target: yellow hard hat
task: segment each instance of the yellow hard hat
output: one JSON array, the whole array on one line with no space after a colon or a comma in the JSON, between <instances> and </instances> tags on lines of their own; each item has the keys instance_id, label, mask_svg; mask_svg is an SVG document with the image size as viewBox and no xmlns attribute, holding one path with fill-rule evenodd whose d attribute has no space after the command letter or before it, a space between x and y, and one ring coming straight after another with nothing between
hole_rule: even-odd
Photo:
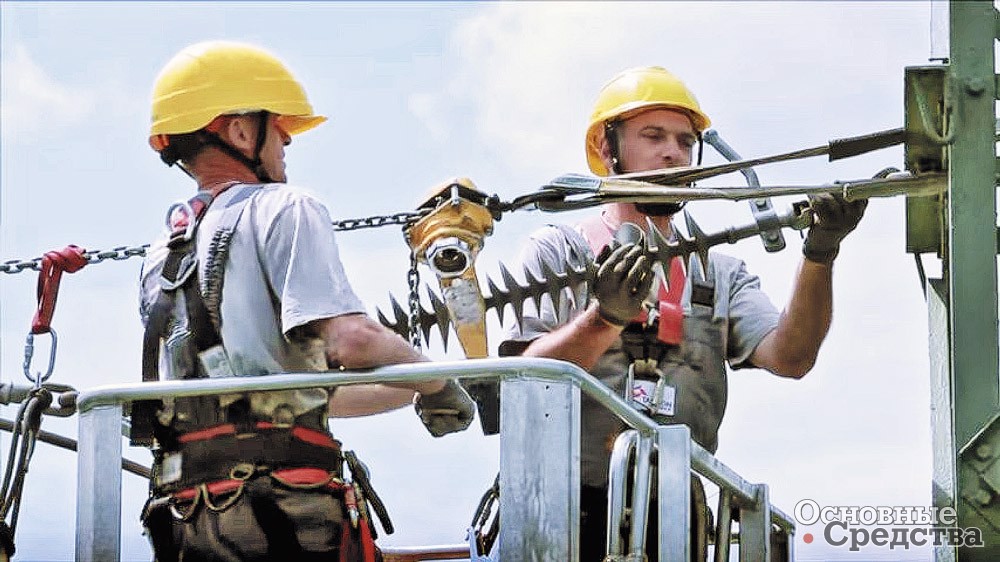
<instances>
[{"instance_id":1,"label":"yellow hard hat","mask_svg":"<svg viewBox=\"0 0 1000 562\"><path fill-rule=\"evenodd\" d=\"M192 45L182 50L169 61L157 78L153 89L150 143L156 151L166 147L165 135L189 133L205 127L220 115L266 111L278 115L282 129L290 135L301 133L326 121L326 117L314 114L303 88L281 61L270 53L258 47L229 41L211 41Z\"/></svg>"},{"instance_id":2,"label":"yellow hard hat","mask_svg":"<svg viewBox=\"0 0 1000 562\"><path fill-rule=\"evenodd\" d=\"M609 172L601 157L600 148L606 122L621 118L636 111L653 107L662 107L680 110L688 114L696 131L700 133L710 126L710 119L701 109L693 93L675 76L662 67L651 66L628 69L616 76L602 88L590 118L586 135L586 155L591 171L600 176L607 176Z\"/></svg>"}]
</instances>

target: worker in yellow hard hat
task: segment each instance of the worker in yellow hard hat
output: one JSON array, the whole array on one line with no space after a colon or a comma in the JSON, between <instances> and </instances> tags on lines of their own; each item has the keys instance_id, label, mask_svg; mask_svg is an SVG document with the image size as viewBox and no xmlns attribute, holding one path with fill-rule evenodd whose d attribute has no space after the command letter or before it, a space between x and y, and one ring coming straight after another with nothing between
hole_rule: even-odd
<instances>
[{"instance_id":1,"label":"worker in yellow hard hat","mask_svg":"<svg viewBox=\"0 0 1000 562\"><path fill-rule=\"evenodd\" d=\"M231 377L345 368L354 369L427 360L404 340L369 317L343 272L328 208L303 190L286 184L284 151L293 137L327 120L315 114L300 83L277 57L257 46L216 40L184 48L163 69L154 85L149 143L168 165L178 165L197 182L198 193L189 201L174 205L168 215L169 235L149 248L141 280L141 311L146 330L143 353L143 380ZM377 556L365 501L381 513L362 466L341 450L327 426L327 417L371 414L414 404L421 420L434 437L465 429L473 419L474 402L454 380L259 392L163 400L133 405L132 440L155 448L154 480L143 518L158 561L329 560L374 562ZM353 483L343 478L342 464L350 464Z\"/></svg>"},{"instance_id":2,"label":"worker in yellow hard hat","mask_svg":"<svg viewBox=\"0 0 1000 562\"><path fill-rule=\"evenodd\" d=\"M532 234L522 256L525 268L538 277L545 271L563 272L567 265L592 260L597 274L590 286L591 299L566 299L559 311L544 301L539 312L526 311L519 325L510 326L500 354L559 358L581 366L659 423L687 425L695 442L714 453L727 401L727 368L761 368L783 377L800 378L812 368L831 321L832 265L842 239L855 228L864 213L865 201L848 203L838 196L822 196L811 201L815 219L803 246L804 258L796 273L792 295L784 311L778 311L740 260L711 251L706 270L695 256L655 265L641 243L648 220L669 237L674 233L672 219L682 206L675 203L611 203L573 227L552 224ZM627 69L601 88L589 120L585 142L586 160L594 174L604 176L691 165L696 147L700 156L702 134L711 121L689 88L671 72L656 66ZM606 554L609 454L615 438L625 426L591 398L583 397L581 419L581 561L601 561ZM652 560L657 559L655 502L645 550ZM695 521L706 519L702 500L694 507ZM705 557L705 542L699 539L692 552ZM699 481L692 485L692 497L704 496Z\"/></svg>"},{"instance_id":3,"label":"worker in yellow hard hat","mask_svg":"<svg viewBox=\"0 0 1000 562\"><path fill-rule=\"evenodd\" d=\"M272 120L281 135L289 137L309 130L326 121L326 117L314 114L303 88L280 60L265 51L250 46L216 41L191 46L174 57L160 73L154 88L149 143L169 166L178 163L187 171L185 163L209 145L245 166L262 182L285 181L284 171L267 171L261 157L267 138L268 120ZM220 136L226 125L251 115L257 119L253 125L266 134L258 135L251 151L241 151Z\"/></svg>"},{"instance_id":4,"label":"worker in yellow hard hat","mask_svg":"<svg viewBox=\"0 0 1000 562\"><path fill-rule=\"evenodd\" d=\"M624 173L622 149L637 150L650 144L622 143L620 139L627 121L641 114L656 110L652 115L665 116L677 123L678 131L675 146L655 147L669 152L662 154L640 155L649 163L635 162L628 171L638 171L691 164L693 147L697 146L697 164L701 161L703 145L702 134L711 124L709 117L702 111L695 95L676 77L661 67L634 68L621 74L603 88L590 117L586 137L586 157L591 171L599 176ZM682 208L683 204L671 203L667 204L640 204L640 208L658 211L649 214L656 216L672 215ZM671 147L678 152L669 153ZM629 127L636 127L634 121ZM630 162L634 158L628 154ZM652 118L648 115L642 119Z\"/></svg>"}]
</instances>

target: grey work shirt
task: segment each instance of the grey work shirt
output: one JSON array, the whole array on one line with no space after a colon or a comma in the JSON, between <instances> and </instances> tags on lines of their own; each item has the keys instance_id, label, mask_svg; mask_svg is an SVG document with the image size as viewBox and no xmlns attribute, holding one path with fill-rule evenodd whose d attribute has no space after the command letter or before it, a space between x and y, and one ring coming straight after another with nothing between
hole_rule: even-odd
<instances>
[{"instance_id":1,"label":"grey work shirt","mask_svg":"<svg viewBox=\"0 0 1000 562\"><path fill-rule=\"evenodd\" d=\"M222 217L231 200L244 190L255 189L232 234L224 270L220 310L222 340L235 376L255 376L276 373L327 370L323 342L317 338L299 341L288 337L292 330L315 320L365 312L363 304L354 292L343 269L329 212L323 204L305 190L285 184L268 184L263 186L235 185L219 195L207 210L197 232L198 273L203 285L208 276L205 265L211 261L210 249ZM268 420L276 409L288 406L296 417L304 412L326 406L329 394L324 388L253 393L249 396L253 412ZM167 252L165 236L151 246L143 263L140 310L144 324L160 292L159 278ZM166 379L178 378L169 359L171 347L168 340L161 359L161 376ZM239 398L238 394L222 397L223 406Z\"/></svg>"},{"instance_id":2,"label":"grey work shirt","mask_svg":"<svg viewBox=\"0 0 1000 562\"><path fill-rule=\"evenodd\" d=\"M765 293L760 290L758 277L748 273L742 260L711 252L709 256L708 272L704 275L697 257L692 256L687 265L687 279L681 302L684 312L682 344L668 347L658 366L676 389L675 415L654 417L661 423L684 423L690 427L693 439L711 452L716 451L718 432L727 403L726 360L735 369L752 366L748 360L762 339L777 326L779 313ZM583 396L581 407L581 477L583 485L607 487L609 454L615 438L625 427L620 421L587 396ZM529 342L566 324L585 310L590 299L585 286L564 291L557 309L546 298L538 312L530 302L526 307L520 327L514 321L507 326L507 340L501 346L501 354L519 354ZM543 260L558 273L565 272L567 263L578 264L595 259L581 231L563 226L547 226L533 233L521 256L523 265L539 278ZM590 373L622 396L629 364L620 337L598 361ZM692 303L692 287L694 283L714 290L714 303Z\"/></svg>"}]
</instances>

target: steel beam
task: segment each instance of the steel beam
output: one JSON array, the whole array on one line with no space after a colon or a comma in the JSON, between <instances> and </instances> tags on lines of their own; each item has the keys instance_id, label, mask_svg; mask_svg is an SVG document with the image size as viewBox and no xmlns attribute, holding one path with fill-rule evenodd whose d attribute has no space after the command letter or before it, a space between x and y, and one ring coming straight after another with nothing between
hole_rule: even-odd
<instances>
[{"instance_id":1,"label":"steel beam","mask_svg":"<svg viewBox=\"0 0 1000 562\"><path fill-rule=\"evenodd\" d=\"M998 379L997 250L995 114L996 88L994 48L997 35L997 11L991 2L971 2L952 0L950 4L950 63L945 105L950 110L947 137L951 142L949 153L948 230L944 266L946 286L947 326L939 322L930 326L932 342L936 333L947 332L951 382L952 457L955 468L952 490L936 494L935 501L950 500L958 505L958 528L981 528L986 545L1000 545L1000 532L984 527L984 520L969 499L978 492L977 479L960 477L970 472L964 467L962 452L997 413L1000 405L1000 383ZM995 547L958 548L958 559L964 562L995 559ZM935 479L948 465L935 460ZM938 560L948 560L951 552L937 550Z\"/></svg>"},{"instance_id":2,"label":"steel beam","mask_svg":"<svg viewBox=\"0 0 1000 562\"><path fill-rule=\"evenodd\" d=\"M991 2L953 1L950 5L951 34L949 104L952 109L950 128L955 133L950 152L950 179L948 205L949 231L946 268L949 284L950 340L954 401L955 444L962 448L998 410L998 339L996 254L997 250L995 168L995 79L994 43L996 32L996 12Z\"/></svg>"}]
</instances>

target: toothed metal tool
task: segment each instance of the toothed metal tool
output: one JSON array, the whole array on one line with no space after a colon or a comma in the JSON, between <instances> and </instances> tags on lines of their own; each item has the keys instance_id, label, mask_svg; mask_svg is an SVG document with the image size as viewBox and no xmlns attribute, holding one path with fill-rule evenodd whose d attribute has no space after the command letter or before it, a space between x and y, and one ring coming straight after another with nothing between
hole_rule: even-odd
<instances>
[{"instance_id":1,"label":"toothed metal tool","mask_svg":"<svg viewBox=\"0 0 1000 562\"><path fill-rule=\"evenodd\" d=\"M530 299L539 309L543 296L548 295L557 311L566 289L592 281L595 271L592 264L581 266L567 263L561 268L549 263L541 263L541 280L526 268L523 272L524 283L519 282L502 262L499 266L502 287L489 277L486 282L490 294L482 297L485 310L493 310L502 324L505 306L510 305L518 325L523 325L523 304ZM668 263L671 258L678 257L686 261L693 254L697 256L704 272L708 271L709 249L720 244L733 244L743 239L759 235L761 229L756 223L730 228L706 235L690 215L684 212L688 235L676 231L674 240L669 240L651 221L647 221L644 246L647 254L662 263ZM441 300L430 288L425 286L431 305L429 310L421 304L418 316L420 328L426 340L432 326L438 326L447 351L447 332L452 326L452 321ZM780 227L802 230L811 226L812 216L807 202L794 203L788 211L777 216L777 223ZM389 320L381 311L377 311L379 320L382 324L405 337L409 332L408 314L390 294L390 300L394 318ZM565 272L556 273L560 268Z\"/></svg>"}]
</instances>

